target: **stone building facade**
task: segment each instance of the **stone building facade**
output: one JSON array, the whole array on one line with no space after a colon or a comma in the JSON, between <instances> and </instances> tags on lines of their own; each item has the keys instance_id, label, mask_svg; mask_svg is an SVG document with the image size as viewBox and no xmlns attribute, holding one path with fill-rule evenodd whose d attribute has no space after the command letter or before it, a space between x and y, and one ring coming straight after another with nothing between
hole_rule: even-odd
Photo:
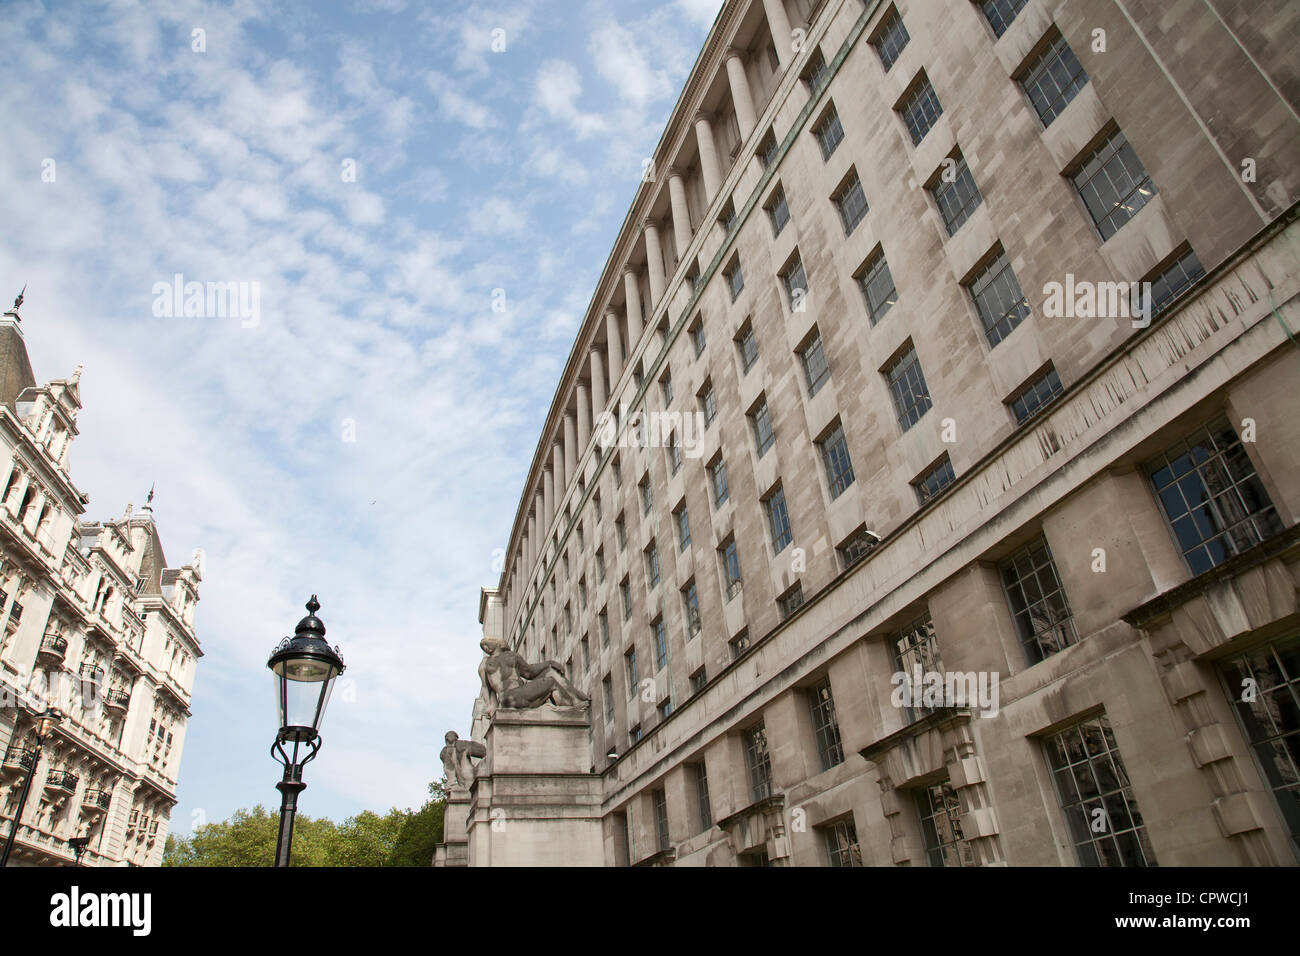
<instances>
[{"instance_id":1,"label":"stone building facade","mask_svg":"<svg viewBox=\"0 0 1300 956\"><path fill-rule=\"evenodd\" d=\"M1229 0L729 0L721 11L666 127L602 275L559 384L516 513L501 579L482 593L480 621L530 660L557 659L591 696L591 768L601 776L607 865L1295 865L1300 858L1300 346L1300 121L1293 44L1300 8ZM607 428L607 415L625 408L648 427Z\"/></svg>"},{"instance_id":2,"label":"stone building facade","mask_svg":"<svg viewBox=\"0 0 1300 956\"><path fill-rule=\"evenodd\" d=\"M150 501L139 511L99 523L80 520L89 500L69 479L69 452L81 407L80 373L39 386L34 379L16 306L0 319L0 580L0 821L0 839L7 838L34 752L34 716L50 705L65 715L43 743L9 865L67 865L78 861L71 839L84 838L81 866L160 865L173 806L196 663L202 652L193 627L201 573L199 552L183 567L168 567Z\"/></svg>"}]
</instances>

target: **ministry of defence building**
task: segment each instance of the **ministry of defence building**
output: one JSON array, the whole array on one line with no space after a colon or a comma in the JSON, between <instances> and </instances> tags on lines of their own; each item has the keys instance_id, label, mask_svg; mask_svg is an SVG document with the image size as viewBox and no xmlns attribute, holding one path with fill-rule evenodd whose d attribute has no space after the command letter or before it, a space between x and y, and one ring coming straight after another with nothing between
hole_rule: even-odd
<instances>
[{"instance_id":1,"label":"ministry of defence building","mask_svg":"<svg viewBox=\"0 0 1300 956\"><path fill-rule=\"evenodd\" d=\"M25 781L32 778L8 865L156 866L161 863L176 786L197 659L202 655L193 627L201 572L198 552L184 567L168 567L150 503L113 521L81 521L88 499L69 479L69 456L81 408L80 369L69 378L36 384L16 305L0 319L0 753L0 842L9 837ZM35 740L37 717L49 706L64 714L38 750Z\"/></svg>"},{"instance_id":2,"label":"ministry of defence building","mask_svg":"<svg viewBox=\"0 0 1300 956\"><path fill-rule=\"evenodd\" d=\"M1300 90L1294 50L1300 7L1282 0L727 0L680 96L604 269L559 383L518 504L501 579L480 598L483 629L532 661L555 659L591 697L591 768L599 777L607 865L1296 865L1300 857L1300 232Z\"/></svg>"}]
</instances>

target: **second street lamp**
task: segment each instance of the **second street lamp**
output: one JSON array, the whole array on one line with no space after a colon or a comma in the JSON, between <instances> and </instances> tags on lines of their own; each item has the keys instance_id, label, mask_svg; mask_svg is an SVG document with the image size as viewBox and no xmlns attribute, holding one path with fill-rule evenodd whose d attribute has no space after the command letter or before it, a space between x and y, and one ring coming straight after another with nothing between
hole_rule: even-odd
<instances>
[{"instance_id":1,"label":"second street lamp","mask_svg":"<svg viewBox=\"0 0 1300 956\"><path fill-rule=\"evenodd\" d=\"M58 710L48 707L35 717L35 745L33 749L20 753L18 758L22 766L26 767L26 774L17 806L3 851L0 855L0 867L6 866L14 844L30 789L31 782L37 768L45 741L55 724L62 720L62 715Z\"/></svg>"},{"instance_id":2,"label":"second street lamp","mask_svg":"<svg viewBox=\"0 0 1300 956\"><path fill-rule=\"evenodd\" d=\"M287 638L279 644L267 662L274 675L279 729L270 753L284 765L284 775L277 788L283 794L275 866L286 868L289 864L294 820L298 795L307 787L302 781L302 770L317 754L321 742L319 726L335 680L345 669L341 655L324 640L325 626L315 614L320 606L315 594L306 605L309 614L298 623L293 639ZM306 747L308 753L300 757L300 748Z\"/></svg>"}]
</instances>

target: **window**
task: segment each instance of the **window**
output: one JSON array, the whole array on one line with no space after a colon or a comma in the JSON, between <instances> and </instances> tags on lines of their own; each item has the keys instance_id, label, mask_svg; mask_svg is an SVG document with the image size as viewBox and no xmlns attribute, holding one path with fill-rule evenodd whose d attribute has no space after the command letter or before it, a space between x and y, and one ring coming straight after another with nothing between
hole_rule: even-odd
<instances>
[{"instance_id":1,"label":"window","mask_svg":"<svg viewBox=\"0 0 1300 956\"><path fill-rule=\"evenodd\" d=\"M703 762L688 764L693 779L700 824L700 832L707 830L713 826L708 786L706 766Z\"/></svg>"},{"instance_id":2,"label":"window","mask_svg":"<svg viewBox=\"0 0 1300 956\"><path fill-rule=\"evenodd\" d=\"M767 515L774 553L779 553L792 542L792 532L787 510L786 501L783 488L779 487L764 501L764 507Z\"/></svg>"},{"instance_id":3,"label":"window","mask_svg":"<svg viewBox=\"0 0 1300 956\"><path fill-rule=\"evenodd\" d=\"M900 425L903 431L909 429L932 406L926 383L914 347L910 343L905 352L885 369L884 373L897 411Z\"/></svg>"},{"instance_id":4,"label":"window","mask_svg":"<svg viewBox=\"0 0 1300 956\"><path fill-rule=\"evenodd\" d=\"M729 641L733 660L737 659L747 651L751 644L748 628L745 627Z\"/></svg>"},{"instance_id":5,"label":"window","mask_svg":"<svg viewBox=\"0 0 1300 956\"><path fill-rule=\"evenodd\" d=\"M701 630L701 623L698 596L694 578L681 590L688 637L693 637Z\"/></svg>"},{"instance_id":6,"label":"window","mask_svg":"<svg viewBox=\"0 0 1300 956\"><path fill-rule=\"evenodd\" d=\"M862 857L854 824L851 819L846 818L820 828L822 833L831 867L863 867Z\"/></svg>"},{"instance_id":7,"label":"window","mask_svg":"<svg viewBox=\"0 0 1300 956\"><path fill-rule=\"evenodd\" d=\"M664 621L662 615L652 623L652 632L656 666L656 671L661 670L667 665L668 657L668 646Z\"/></svg>"},{"instance_id":8,"label":"window","mask_svg":"<svg viewBox=\"0 0 1300 956\"><path fill-rule=\"evenodd\" d=\"M819 444L826 472L830 495L833 501L854 481L854 473L842 424L838 421L829 434Z\"/></svg>"},{"instance_id":9,"label":"window","mask_svg":"<svg viewBox=\"0 0 1300 956\"><path fill-rule=\"evenodd\" d=\"M774 442L774 433L769 409L765 397L760 397L759 402L749 416L751 424L755 437L758 457L762 457Z\"/></svg>"},{"instance_id":10,"label":"window","mask_svg":"<svg viewBox=\"0 0 1300 956\"><path fill-rule=\"evenodd\" d=\"M660 581L660 563L656 544L653 540L644 553L648 587L651 589L656 588Z\"/></svg>"},{"instance_id":11,"label":"window","mask_svg":"<svg viewBox=\"0 0 1300 956\"><path fill-rule=\"evenodd\" d=\"M994 258L975 275L968 287L973 299L985 333L991 347L996 346L1030 314L1029 306L1005 252L999 249Z\"/></svg>"},{"instance_id":12,"label":"window","mask_svg":"<svg viewBox=\"0 0 1300 956\"><path fill-rule=\"evenodd\" d=\"M603 583L605 579L606 574L603 547L596 551L595 556L595 564L597 575L597 579L598 583Z\"/></svg>"},{"instance_id":13,"label":"window","mask_svg":"<svg viewBox=\"0 0 1300 956\"><path fill-rule=\"evenodd\" d=\"M790 219L790 215L787 202L782 187L778 185L772 196L764 207L772 227L774 236L779 234Z\"/></svg>"},{"instance_id":14,"label":"window","mask_svg":"<svg viewBox=\"0 0 1300 956\"><path fill-rule=\"evenodd\" d=\"M1088 82L1088 76L1064 38L1056 31L1054 38L1044 50L1030 62L1021 81L1021 85L1045 127L1049 126L1065 107Z\"/></svg>"},{"instance_id":15,"label":"window","mask_svg":"<svg viewBox=\"0 0 1300 956\"><path fill-rule=\"evenodd\" d=\"M638 485L639 493L643 511L643 515L648 515L653 507L653 492L648 472L641 480Z\"/></svg>"},{"instance_id":16,"label":"window","mask_svg":"<svg viewBox=\"0 0 1300 956\"><path fill-rule=\"evenodd\" d=\"M1063 392L1063 388L1056 370L1050 365L1024 385L1007 402L1016 418L1018 424L1023 424L1039 412Z\"/></svg>"},{"instance_id":17,"label":"window","mask_svg":"<svg viewBox=\"0 0 1300 956\"><path fill-rule=\"evenodd\" d=\"M624 577L620 584L620 593L624 612L623 616L625 621L631 617L632 611L632 599L630 585L630 578Z\"/></svg>"},{"instance_id":18,"label":"window","mask_svg":"<svg viewBox=\"0 0 1300 956\"><path fill-rule=\"evenodd\" d=\"M742 372L747 374L756 362L758 355L756 340L751 323L747 321L742 328L736 340L737 349L742 365Z\"/></svg>"},{"instance_id":19,"label":"window","mask_svg":"<svg viewBox=\"0 0 1300 956\"><path fill-rule=\"evenodd\" d=\"M950 236L955 234L983 200L963 156L958 156L950 170L947 165L932 187L931 191Z\"/></svg>"},{"instance_id":20,"label":"window","mask_svg":"<svg viewBox=\"0 0 1300 956\"><path fill-rule=\"evenodd\" d=\"M922 789L918 794L918 808L929 866L977 866L973 851L963 836L960 823L961 807L955 791L948 780Z\"/></svg>"},{"instance_id":21,"label":"window","mask_svg":"<svg viewBox=\"0 0 1300 956\"><path fill-rule=\"evenodd\" d=\"M876 252L867 262L857 277L872 324L877 324L884 315L898 300L898 295L893 278L883 252Z\"/></svg>"},{"instance_id":22,"label":"window","mask_svg":"<svg viewBox=\"0 0 1300 956\"><path fill-rule=\"evenodd\" d=\"M703 414L706 429L711 425L717 414L716 402L713 388L711 382L707 381L698 395L700 407Z\"/></svg>"},{"instance_id":23,"label":"window","mask_svg":"<svg viewBox=\"0 0 1300 956\"><path fill-rule=\"evenodd\" d=\"M828 78L829 71L820 48L814 48L801 77L808 85L810 89L810 95L815 97L824 86Z\"/></svg>"},{"instance_id":24,"label":"window","mask_svg":"<svg viewBox=\"0 0 1300 956\"><path fill-rule=\"evenodd\" d=\"M911 691L911 702L904 707L909 723L931 712L935 709L921 702L920 696L924 690L927 674L943 675L944 671L935 631L928 612L900 630L890 641L890 647L897 674L903 675L904 685Z\"/></svg>"},{"instance_id":25,"label":"window","mask_svg":"<svg viewBox=\"0 0 1300 956\"><path fill-rule=\"evenodd\" d=\"M629 699L635 698L639 685L639 678L637 664L637 657L635 649L630 649L625 654L625 672L627 684L627 690Z\"/></svg>"},{"instance_id":26,"label":"window","mask_svg":"<svg viewBox=\"0 0 1300 956\"><path fill-rule=\"evenodd\" d=\"M822 770L828 770L844 761L844 755L829 678L827 676L809 690L808 696L813 728Z\"/></svg>"},{"instance_id":27,"label":"window","mask_svg":"<svg viewBox=\"0 0 1300 956\"><path fill-rule=\"evenodd\" d=\"M584 578L579 581L579 597L580 611L585 611L588 597L588 591L585 579Z\"/></svg>"},{"instance_id":28,"label":"window","mask_svg":"<svg viewBox=\"0 0 1300 956\"><path fill-rule=\"evenodd\" d=\"M736 221L736 215L734 203L730 198L722 208L718 220L723 228L724 233L729 232Z\"/></svg>"},{"instance_id":29,"label":"window","mask_svg":"<svg viewBox=\"0 0 1300 956\"><path fill-rule=\"evenodd\" d=\"M719 507L729 499L729 491L727 481L725 461L719 456L708 468L711 488L715 507Z\"/></svg>"},{"instance_id":30,"label":"window","mask_svg":"<svg viewBox=\"0 0 1300 956\"><path fill-rule=\"evenodd\" d=\"M900 103L898 110L909 132L914 147L920 143L942 114L942 108L927 76L922 72L920 79Z\"/></svg>"},{"instance_id":31,"label":"window","mask_svg":"<svg viewBox=\"0 0 1300 956\"><path fill-rule=\"evenodd\" d=\"M1223 672L1229 696L1270 789L1274 792L1295 847L1300 848L1300 638L1291 637L1265 645L1226 662ZM1245 694L1246 689L1253 689L1255 693Z\"/></svg>"},{"instance_id":32,"label":"window","mask_svg":"<svg viewBox=\"0 0 1300 956\"><path fill-rule=\"evenodd\" d=\"M675 475L680 469L682 462L681 448L675 433L669 436L667 444L670 468L670 474Z\"/></svg>"},{"instance_id":33,"label":"window","mask_svg":"<svg viewBox=\"0 0 1300 956\"><path fill-rule=\"evenodd\" d=\"M1163 270L1151 280L1150 293L1152 316L1162 311L1185 292L1197 280L1205 275L1205 270L1194 253L1189 249L1171 265Z\"/></svg>"},{"instance_id":34,"label":"window","mask_svg":"<svg viewBox=\"0 0 1300 956\"><path fill-rule=\"evenodd\" d=\"M764 723L760 723L744 731L743 738L752 800L756 802L772 795L771 765Z\"/></svg>"},{"instance_id":35,"label":"window","mask_svg":"<svg viewBox=\"0 0 1300 956\"><path fill-rule=\"evenodd\" d=\"M819 332L815 332L812 338L807 345L803 347L799 354L805 375L810 397L815 396L828 379L830 374L828 365L824 352Z\"/></svg>"},{"instance_id":36,"label":"window","mask_svg":"<svg viewBox=\"0 0 1300 956\"><path fill-rule=\"evenodd\" d=\"M601 643L603 647L608 647L610 642L609 637L608 618L607 609L602 609L598 615Z\"/></svg>"},{"instance_id":37,"label":"window","mask_svg":"<svg viewBox=\"0 0 1300 956\"><path fill-rule=\"evenodd\" d=\"M773 130L769 129L760 142L757 148L757 155L763 168L766 169L771 166L775 159L778 147L778 143Z\"/></svg>"},{"instance_id":38,"label":"window","mask_svg":"<svg viewBox=\"0 0 1300 956\"><path fill-rule=\"evenodd\" d=\"M1026 0L978 0L988 22L996 37L1001 37L1020 11L1026 5Z\"/></svg>"},{"instance_id":39,"label":"window","mask_svg":"<svg viewBox=\"0 0 1300 956\"><path fill-rule=\"evenodd\" d=\"M1071 838L1082 866L1155 866L1156 862L1130 782L1107 717L1104 713L1085 720L1049 737L1045 742L1048 761Z\"/></svg>"},{"instance_id":40,"label":"window","mask_svg":"<svg viewBox=\"0 0 1300 956\"><path fill-rule=\"evenodd\" d=\"M673 391L672 380L670 371L666 371L660 380L661 394L665 407L671 404L673 397Z\"/></svg>"},{"instance_id":41,"label":"window","mask_svg":"<svg viewBox=\"0 0 1300 956\"><path fill-rule=\"evenodd\" d=\"M616 456L612 462L612 474L614 481L615 487L621 487L622 481L621 460Z\"/></svg>"},{"instance_id":42,"label":"window","mask_svg":"<svg viewBox=\"0 0 1300 956\"><path fill-rule=\"evenodd\" d=\"M705 334L702 321L698 318L690 329L690 336L694 351L695 357L699 357L702 353L706 344Z\"/></svg>"},{"instance_id":43,"label":"window","mask_svg":"<svg viewBox=\"0 0 1300 956\"><path fill-rule=\"evenodd\" d=\"M593 507L594 522L598 525L601 521L602 515L601 499L599 493L594 494L592 499Z\"/></svg>"},{"instance_id":44,"label":"window","mask_svg":"<svg viewBox=\"0 0 1300 956\"><path fill-rule=\"evenodd\" d=\"M701 274L698 262L694 262L691 266L686 276L686 282L692 294L693 295L699 291L700 287Z\"/></svg>"},{"instance_id":45,"label":"window","mask_svg":"<svg viewBox=\"0 0 1300 956\"><path fill-rule=\"evenodd\" d=\"M724 275L730 295L732 301L734 302L744 288L744 279L739 260L738 258L732 261L728 268L724 271Z\"/></svg>"},{"instance_id":46,"label":"window","mask_svg":"<svg viewBox=\"0 0 1300 956\"><path fill-rule=\"evenodd\" d=\"M841 186L832 199L839 213L846 235L850 235L868 211L868 205L856 170L852 170L847 181Z\"/></svg>"},{"instance_id":47,"label":"window","mask_svg":"<svg viewBox=\"0 0 1300 956\"><path fill-rule=\"evenodd\" d=\"M626 543L626 527L623 514L620 513L615 522L615 527L617 543L620 550L624 550Z\"/></svg>"},{"instance_id":48,"label":"window","mask_svg":"<svg viewBox=\"0 0 1300 956\"><path fill-rule=\"evenodd\" d=\"M641 727L638 723L629 730L629 743L633 745L640 741L643 737L643 732Z\"/></svg>"},{"instance_id":49,"label":"window","mask_svg":"<svg viewBox=\"0 0 1300 956\"><path fill-rule=\"evenodd\" d=\"M722 566L726 597L729 601L740 591L742 584L740 565L735 541L733 536L719 550Z\"/></svg>"},{"instance_id":50,"label":"window","mask_svg":"<svg viewBox=\"0 0 1300 956\"><path fill-rule=\"evenodd\" d=\"M1281 530L1283 525L1237 434L1224 416L1187 435L1147 465L1147 471L1162 509L1192 574L1199 574L1248 549Z\"/></svg>"},{"instance_id":51,"label":"window","mask_svg":"<svg viewBox=\"0 0 1300 956\"><path fill-rule=\"evenodd\" d=\"M612 679L610 675L606 675L602 680L602 689L605 707L604 710L606 723L613 723L615 716L615 706L614 697L612 689Z\"/></svg>"},{"instance_id":52,"label":"window","mask_svg":"<svg viewBox=\"0 0 1300 956\"><path fill-rule=\"evenodd\" d=\"M955 474L948 455L945 453L940 460L924 472L912 483L920 504L925 504L941 490L955 479Z\"/></svg>"},{"instance_id":53,"label":"window","mask_svg":"<svg viewBox=\"0 0 1300 956\"><path fill-rule=\"evenodd\" d=\"M875 37L871 42L881 60L883 68L887 73L892 67L902 50L907 44L910 38L901 17L895 9L891 9L881 21Z\"/></svg>"},{"instance_id":54,"label":"window","mask_svg":"<svg viewBox=\"0 0 1300 956\"><path fill-rule=\"evenodd\" d=\"M872 533L864 528L860 528L841 545L837 548L842 566L846 570L864 558L874 549L879 539Z\"/></svg>"},{"instance_id":55,"label":"window","mask_svg":"<svg viewBox=\"0 0 1300 956\"><path fill-rule=\"evenodd\" d=\"M664 789L656 789L651 792L651 800L655 824L656 842L656 849L661 852L670 849L666 793Z\"/></svg>"},{"instance_id":56,"label":"window","mask_svg":"<svg viewBox=\"0 0 1300 956\"><path fill-rule=\"evenodd\" d=\"M583 662L583 671L585 675L590 669L590 646L588 638L584 635L581 639L580 644L581 654Z\"/></svg>"},{"instance_id":57,"label":"window","mask_svg":"<svg viewBox=\"0 0 1300 956\"><path fill-rule=\"evenodd\" d=\"M633 378L635 389L638 393L641 390L644 378L643 372L640 366L637 366L633 371Z\"/></svg>"},{"instance_id":58,"label":"window","mask_svg":"<svg viewBox=\"0 0 1300 956\"><path fill-rule=\"evenodd\" d=\"M684 501L673 513L679 544L679 552L684 551L690 546L691 541L689 519L687 506Z\"/></svg>"},{"instance_id":59,"label":"window","mask_svg":"<svg viewBox=\"0 0 1300 956\"><path fill-rule=\"evenodd\" d=\"M837 112L833 105L812 131L819 144L824 161L828 160L844 137L843 129Z\"/></svg>"},{"instance_id":60,"label":"window","mask_svg":"<svg viewBox=\"0 0 1300 956\"><path fill-rule=\"evenodd\" d=\"M1109 238L1144 206L1156 192L1148 174L1122 132L1116 129L1094 150L1084 158L1071 178L1104 241Z\"/></svg>"},{"instance_id":61,"label":"window","mask_svg":"<svg viewBox=\"0 0 1300 956\"><path fill-rule=\"evenodd\" d=\"M999 564L999 570L1020 640L1024 648L1028 662L1032 665L1078 642L1070 609L1045 538L1041 535Z\"/></svg>"},{"instance_id":62,"label":"window","mask_svg":"<svg viewBox=\"0 0 1300 956\"><path fill-rule=\"evenodd\" d=\"M804 312L806 307L805 302L807 295L807 280L801 259L796 255L793 261L782 270L780 277L786 292L788 303L792 312Z\"/></svg>"}]
</instances>

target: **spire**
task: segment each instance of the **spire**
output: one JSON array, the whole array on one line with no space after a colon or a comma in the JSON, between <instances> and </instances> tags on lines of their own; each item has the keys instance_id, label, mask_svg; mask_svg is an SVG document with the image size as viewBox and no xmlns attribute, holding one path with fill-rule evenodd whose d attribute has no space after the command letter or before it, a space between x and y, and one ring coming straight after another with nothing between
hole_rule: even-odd
<instances>
[{"instance_id":1,"label":"spire","mask_svg":"<svg viewBox=\"0 0 1300 956\"><path fill-rule=\"evenodd\" d=\"M152 503L155 494L156 482L153 482L151 486L150 490L147 496L146 502L141 511L152 514Z\"/></svg>"},{"instance_id":2,"label":"spire","mask_svg":"<svg viewBox=\"0 0 1300 956\"><path fill-rule=\"evenodd\" d=\"M17 322L21 322L21 318L19 314L19 310L24 300L26 285L25 283L20 292L13 302L11 309L5 312L4 316L9 317L13 317Z\"/></svg>"}]
</instances>

